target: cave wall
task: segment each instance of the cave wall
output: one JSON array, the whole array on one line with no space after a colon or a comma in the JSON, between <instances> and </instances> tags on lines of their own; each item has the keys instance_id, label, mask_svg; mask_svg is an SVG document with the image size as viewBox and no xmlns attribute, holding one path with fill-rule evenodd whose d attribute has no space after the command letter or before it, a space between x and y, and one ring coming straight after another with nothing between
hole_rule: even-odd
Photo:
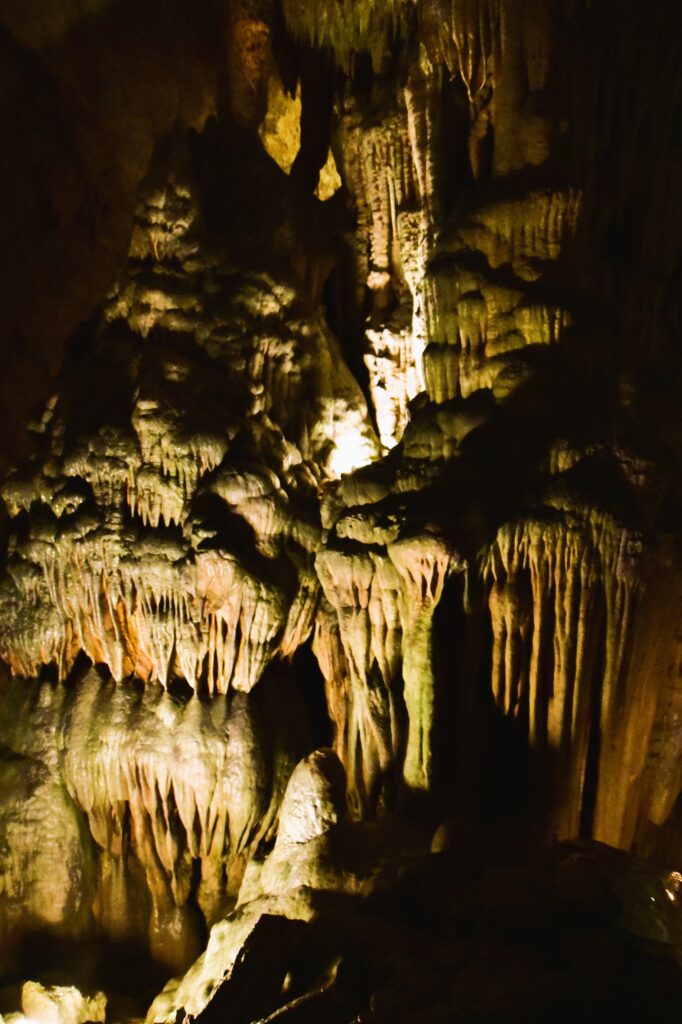
<instances>
[{"instance_id":1,"label":"cave wall","mask_svg":"<svg viewBox=\"0 0 682 1024\"><path fill-rule=\"evenodd\" d=\"M8 669L2 712L2 913L6 948L23 928L137 938L173 967L186 964L234 897L248 861L272 843L286 780L327 730L346 771L348 811L358 819L392 812L510 818L556 838L587 836L676 864L680 856L680 463L682 435L676 293L679 282L679 76L673 5L562 0L375 0L342 4L234 0L226 4L41 3L0 5L4 73L2 193L5 550L0 599L0 653ZM35 847L36 831L60 842Z\"/></svg>"}]
</instances>

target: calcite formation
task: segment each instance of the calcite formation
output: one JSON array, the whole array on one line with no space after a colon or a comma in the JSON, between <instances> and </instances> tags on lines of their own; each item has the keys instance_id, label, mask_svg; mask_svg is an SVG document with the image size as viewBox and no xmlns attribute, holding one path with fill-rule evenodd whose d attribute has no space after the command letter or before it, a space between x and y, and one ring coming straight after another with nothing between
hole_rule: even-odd
<instances>
[{"instance_id":1,"label":"calcite formation","mask_svg":"<svg viewBox=\"0 0 682 1024\"><path fill-rule=\"evenodd\" d=\"M433 783L431 739L434 715L433 674L431 659L431 630L433 611L441 596L445 579L456 559L438 536L423 534L413 538L403 538L371 552L327 549L318 554L316 564L326 602L320 613L314 647L325 678L330 713L334 722L337 745L348 771L351 807L359 814L372 812L378 804L386 807L395 796L400 778L395 772L398 766L403 783L411 789L429 791Z\"/></svg>"},{"instance_id":2,"label":"calcite formation","mask_svg":"<svg viewBox=\"0 0 682 1024\"><path fill-rule=\"evenodd\" d=\"M184 970L206 945L204 956L150 1010L150 1022L217 1013L220 988L235 1019L281 1019L273 1006L290 981L278 951L262 994L255 993L248 960L287 943L276 919L313 923L337 897L367 895L378 885L381 840L397 822L432 835L439 820L503 822L538 839L592 839L663 862L670 904L676 904L682 846L682 421L675 295L679 287L680 209L669 199L679 172L679 59L669 26L673 4L580 0L232 0L205 21L170 3L156 37L145 4L138 44L156 55L174 39L176 64L165 73L167 96L150 87L136 50L131 58L131 108L74 114L73 137L96 146L111 135L110 173L86 146L82 176L103 210L82 215L101 243L101 265L82 268L75 187L60 149L44 205L50 247L77 221L50 293L55 316L41 339L20 288L9 307L12 374L28 353L53 345L32 386L35 400L2 402L2 415L10 420L3 489L0 654L6 668L0 705L0 941L22 971L18 942L36 931L78 941L138 942L150 961ZM25 53L83 106L75 60L90 32L104 65L116 67L127 34L108 5L70 5L33 32L17 11L4 18L18 83ZM329 956L308 994L294 994L282 1014L348 1002L341 959ZM403 832L391 857L412 856ZM444 824L433 848L442 852L452 827ZM394 1019L371 1002L368 1020ZM238 1002L253 987L253 1014Z\"/></svg>"},{"instance_id":3,"label":"calcite formation","mask_svg":"<svg viewBox=\"0 0 682 1024\"><path fill-rule=\"evenodd\" d=\"M202 249L190 193L172 177L167 187L145 197L133 235L130 267L106 305L91 360L47 411L44 424L45 450L26 475L11 476L5 487L5 503L16 522L28 511L33 525L24 537L14 533L8 565L5 657L15 673L32 677L41 665L54 661L63 680L81 649L120 680L129 675L164 685L177 673L194 688L204 671L209 692L250 691L275 653L291 654L309 634L318 590L312 561L322 537L311 496L322 481L369 459L379 451L359 390L338 356L336 342L290 286L262 274L236 272L221 256ZM107 386L108 400L103 405L97 389Z\"/></svg>"},{"instance_id":4,"label":"calcite formation","mask_svg":"<svg viewBox=\"0 0 682 1024\"><path fill-rule=\"evenodd\" d=\"M9 933L28 914L37 922L84 933L95 924L114 938L149 942L157 958L178 968L200 950L203 920L212 923L224 913L238 889L248 854L273 834L284 786L307 741L300 720L304 711L291 684L281 678L263 684L263 699L253 700L247 695L215 696L209 705L173 697L156 684L140 692L89 671L72 694L49 683L14 688L6 695L3 727L16 761L2 776L2 794L8 808L2 827L4 924ZM47 837L37 853L34 842L37 830Z\"/></svg>"}]
</instances>

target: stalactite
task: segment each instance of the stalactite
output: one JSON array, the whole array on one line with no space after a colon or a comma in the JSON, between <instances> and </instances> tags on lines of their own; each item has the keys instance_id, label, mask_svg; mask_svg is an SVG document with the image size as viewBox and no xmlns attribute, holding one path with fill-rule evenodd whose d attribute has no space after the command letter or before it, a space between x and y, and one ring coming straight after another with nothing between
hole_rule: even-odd
<instances>
[{"instance_id":1,"label":"stalactite","mask_svg":"<svg viewBox=\"0 0 682 1024\"><path fill-rule=\"evenodd\" d=\"M5 616L0 648L16 674L35 676L43 664L57 663L60 678L65 680L80 649L120 680L130 674L165 686L177 675L196 688L205 671L209 693L252 689L273 657L291 655L311 632L318 590L310 560L322 542L313 497L319 482L371 460L379 450L356 385L337 353L335 338L289 285L262 274L235 275L212 254L199 257L196 244L203 227L181 150L161 190L152 187L141 196L129 263L108 302L92 356L82 371L83 379L50 405L49 453L27 475L9 480L4 491L12 517L28 511L31 524L26 538L11 537L12 573L4 585ZM92 407L83 419L80 406L92 378L107 372L114 382L112 409ZM131 403L130 423L108 422L107 411L116 416ZM196 505L216 498L208 523ZM214 296L223 286L227 295L219 304ZM314 403L298 401L312 390ZM89 427L70 428L82 419Z\"/></svg>"},{"instance_id":2,"label":"stalactite","mask_svg":"<svg viewBox=\"0 0 682 1024\"><path fill-rule=\"evenodd\" d=\"M281 797L295 758L289 747L287 712L280 723L273 748L265 744L261 715L247 695L215 696L209 703L193 698L184 704L157 687L148 687L141 692L104 682L91 670L70 697L59 729L64 781L72 800L84 813L98 852L99 880L96 914L112 934L129 934L136 916L124 892L131 884L130 857L142 866L152 902L151 943L166 960L170 954L169 937L179 944L174 960L186 963L193 941L192 914L186 905L192 890L192 861L198 862L200 879L197 896L200 908L209 924L219 917L243 870L244 852L257 846L273 827Z\"/></svg>"},{"instance_id":3,"label":"stalactite","mask_svg":"<svg viewBox=\"0 0 682 1024\"><path fill-rule=\"evenodd\" d=\"M332 623L328 610L316 632L315 648L327 685L328 702L336 728L336 749L347 771L351 807L357 815L383 808L395 798L395 788L400 780L408 789L428 792L432 786L432 739L434 700L431 649L431 627L433 612L440 598L445 577L456 564L446 545L434 535L423 535L389 544L385 551L352 552L327 549L317 554L317 568L326 600L335 613L337 624Z\"/></svg>"},{"instance_id":4,"label":"stalactite","mask_svg":"<svg viewBox=\"0 0 682 1024\"><path fill-rule=\"evenodd\" d=\"M405 30L411 3L406 4L393 0L345 0L333 8L316 0L311 5L298 0L285 0L283 8L287 26L294 36L307 40L317 46L332 46L339 62L349 67L354 53L370 52L375 68L380 68L383 59L390 50L394 37Z\"/></svg>"},{"instance_id":5,"label":"stalactite","mask_svg":"<svg viewBox=\"0 0 682 1024\"><path fill-rule=\"evenodd\" d=\"M493 640L492 663L492 687L500 712L517 716L526 709L530 747L551 757L554 751L560 758L559 805L556 811L557 826L565 835L575 834L579 826L593 701L601 706L602 766L612 731L613 703L627 667L625 657L638 585L636 562L640 543L637 535L621 528L608 517L588 510L586 515L573 514L564 519L530 520L501 528L481 567L484 580L490 585L489 602ZM605 606L603 666L598 661L592 634L599 595ZM603 800L613 799L604 789Z\"/></svg>"},{"instance_id":6,"label":"stalactite","mask_svg":"<svg viewBox=\"0 0 682 1024\"><path fill-rule=\"evenodd\" d=\"M421 388L421 355L425 341L420 289L427 258L429 221L425 214L428 197L419 198L420 191L430 186L419 178L419 155L415 149L414 108L411 117L407 94L395 98L379 79L374 88L377 95L365 100L349 94L341 120L341 136L345 176L358 209L358 229L356 233L356 270L358 279L373 295L373 311L365 330L366 350L364 358L369 374L369 385L382 443L388 449L399 441L408 419L408 405ZM398 309L391 309L395 297Z\"/></svg>"}]
</instances>

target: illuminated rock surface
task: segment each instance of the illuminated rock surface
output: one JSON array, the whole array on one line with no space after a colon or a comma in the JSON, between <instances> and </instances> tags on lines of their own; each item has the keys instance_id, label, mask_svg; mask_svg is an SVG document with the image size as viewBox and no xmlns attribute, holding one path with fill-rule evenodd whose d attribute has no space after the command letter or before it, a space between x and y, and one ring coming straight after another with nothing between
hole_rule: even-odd
<instances>
[{"instance_id":1,"label":"illuminated rock surface","mask_svg":"<svg viewBox=\"0 0 682 1024\"><path fill-rule=\"evenodd\" d=\"M233 0L215 4L34 1L0 5L4 137L12 142L0 167L4 474L0 589L0 978L0 1012L17 1013L17 984L27 978L108 994L113 1021L143 1017L155 993L150 1020L397 1021L574 1019L588 1002L604 1013L680 1011L678 873L682 866L682 428L679 338L679 112L682 95L674 4L524 0Z\"/></svg>"},{"instance_id":2,"label":"illuminated rock surface","mask_svg":"<svg viewBox=\"0 0 682 1024\"><path fill-rule=\"evenodd\" d=\"M22 989L22 1009L25 1017L40 1024L85 1024L85 1021L104 1022L106 1013L106 999L102 992L93 997L84 996L75 988L55 987L48 989L37 983L27 982Z\"/></svg>"}]
</instances>

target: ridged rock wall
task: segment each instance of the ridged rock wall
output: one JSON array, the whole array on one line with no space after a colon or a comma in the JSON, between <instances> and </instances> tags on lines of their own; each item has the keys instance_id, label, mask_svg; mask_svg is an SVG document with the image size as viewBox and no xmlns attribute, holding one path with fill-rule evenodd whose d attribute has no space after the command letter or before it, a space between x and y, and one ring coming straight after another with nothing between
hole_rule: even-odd
<instances>
[{"instance_id":1,"label":"ridged rock wall","mask_svg":"<svg viewBox=\"0 0 682 1024\"><path fill-rule=\"evenodd\" d=\"M501 813L494 792L510 797L505 814L556 838L588 836L676 864L682 855L679 618L682 606L680 361L675 339L681 217L670 196L680 162L675 115L681 97L670 5L490 0L274 4L233 0L211 49L215 82L183 88L134 147L117 246L96 219L91 230L117 250L96 269L93 301L72 292L77 238L62 224L65 289L48 292L55 314L49 396L2 487L7 518L0 600L0 653L11 674L2 711L2 791L21 795L0 817L5 883L1 896L7 946L26 923L74 934L143 935L155 957L181 965L197 951L204 930L234 901L248 860L259 863L276 833L279 804L295 763L328 737L346 772L348 810L359 820L419 808L437 820L464 806L483 819ZM29 852L33 823L65 838L50 900L43 878L57 851ZM132 64L124 130L146 97ZM61 44L23 40L65 75ZM115 15L92 11L94 41ZM178 27L171 11L154 47ZM92 172L92 188L105 204L109 193ZM6 414L27 419L22 401Z\"/></svg>"}]
</instances>

